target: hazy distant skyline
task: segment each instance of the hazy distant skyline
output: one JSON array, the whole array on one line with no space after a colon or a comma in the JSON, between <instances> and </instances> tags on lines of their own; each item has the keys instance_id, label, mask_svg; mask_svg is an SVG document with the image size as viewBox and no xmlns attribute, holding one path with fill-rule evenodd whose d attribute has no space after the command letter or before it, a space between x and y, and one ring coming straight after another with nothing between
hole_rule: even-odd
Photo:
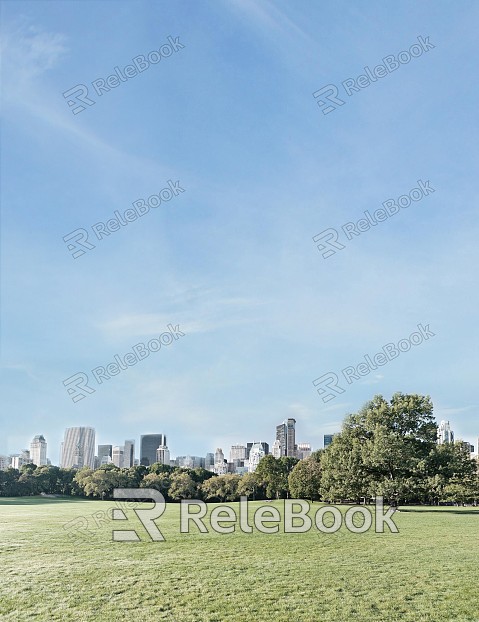
<instances>
[{"instance_id":1,"label":"hazy distant skyline","mask_svg":"<svg viewBox=\"0 0 479 622\"><path fill-rule=\"evenodd\" d=\"M98 443L122 444L126 439L157 431L171 439L171 452L198 455L240 442L274 439L275 425L290 416L297 419L297 440L321 448L323 434L337 431L344 417L378 393L389 400L394 392L430 394L436 420L449 419L457 435L475 444L479 433L477 388L479 339L476 316L478 307L477 106L476 62L478 4L471 2L341 2L332 3L236 0L165 2L19 2L3 3L2 260L2 402L0 454L18 453L37 433L46 436L51 460L56 462L65 427L94 426ZM337 399L324 404L311 383L321 375L354 365L413 332L419 322L430 327L436 336L350 385ZM168 323L181 326L186 336L101 384L92 395L74 404L62 383L67 377L105 365L163 332ZM430 180L435 192L350 240L344 249L324 260L311 238L329 228L339 229L416 187L418 180ZM90 228L168 186L168 180L179 182L186 191L97 242L97 247L74 260L62 237L79 228ZM312 94L328 84L340 85L414 44L421 35L436 47L351 95L341 94L346 103L325 116ZM106 78L167 42L170 36L184 47L98 97L84 111L74 115L62 93L78 85Z\"/></svg>"}]
</instances>

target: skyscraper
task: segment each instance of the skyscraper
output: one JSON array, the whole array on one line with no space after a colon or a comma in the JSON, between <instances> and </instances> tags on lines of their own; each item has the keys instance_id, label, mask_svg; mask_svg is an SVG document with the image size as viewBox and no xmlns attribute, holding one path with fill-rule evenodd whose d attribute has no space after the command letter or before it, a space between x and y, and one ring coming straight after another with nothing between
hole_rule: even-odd
<instances>
[{"instance_id":1,"label":"skyscraper","mask_svg":"<svg viewBox=\"0 0 479 622\"><path fill-rule=\"evenodd\" d=\"M253 443L249 455L248 466L248 470L250 473L255 471L260 461L265 455L264 449L262 443Z\"/></svg>"},{"instance_id":2,"label":"skyscraper","mask_svg":"<svg viewBox=\"0 0 479 622\"><path fill-rule=\"evenodd\" d=\"M119 468L123 468L124 464L123 465L124 453L124 447L122 446L114 446L112 452L112 460L113 464Z\"/></svg>"},{"instance_id":3,"label":"skyscraper","mask_svg":"<svg viewBox=\"0 0 479 622\"><path fill-rule=\"evenodd\" d=\"M158 447L156 453L156 462L161 463L159 464L170 466L170 452L167 446L163 445Z\"/></svg>"},{"instance_id":4,"label":"skyscraper","mask_svg":"<svg viewBox=\"0 0 479 622\"><path fill-rule=\"evenodd\" d=\"M129 468L134 466L134 454L135 440L125 440L124 449L123 463L125 468Z\"/></svg>"},{"instance_id":5,"label":"skyscraper","mask_svg":"<svg viewBox=\"0 0 479 622\"><path fill-rule=\"evenodd\" d=\"M248 442L246 448L246 459L249 460L250 453L252 448L256 443ZM265 455L269 455L269 444L266 442L259 442L263 450Z\"/></svg>"},{"instance_id":6,"label":"skyscraper","mask_svg":"<svg viewBox=\"0 0 479 622\"><path fill-rule=\"evenodd\" d=\"M241 444L236 444L238 445L232 445L230 451L230 462L234 462L235 460L244 461L246 458L246 446Z\"/></svg>"},{"instance_id":7,"label":"skyscraper","mask_svg":"<svg viewBox=\"0 0 479 622\"><path fill-rule=\"evenodd\" d=\"M111 463L112 461L112 445L98 445L98 463L100 467L103 464Z\"/></svg>"},{"instance_id":8,"label":"skyscraper","mask_svg":"<svg viewBox=\"0 0 479 622\"><path fill-rule=\"evenodd\" d=\"M162 434L148 434L146 435L142 435L140 439L140 465L150 466L156 462L156 452L159 447L167 445L166 436Z\"/></svg>"},{"instance_id":9,"label":"skyscraper","mask_svg":"<svg viewBox=\"0 0 479 622\"><path fill-rule=\"evenodd\" d=\"M43 435L36 435L33 439L30 445L30 461L37 466L42 466L47 464L47 444L45 439Z\"/></svg>"},{"instance_id":10,"label":"skyscraper","mask_svg":"<svg viewBox=\"0 0 479 622\"><path fill-rule=\"evenodd\" d=\"M438 441L437 439L438 444L454 443L454 433L451 429L449 421L442 420L439 425L438 430Z\"/></svg>"},{"instance_id":11,"label":"skyscraper","mask_svg":"<svg viewBox=\"0 0 479 622\"><path fill-rule=\"evenodd\" d=\"M302 460L308 458L311 454L311 445L308 443L298 443L297 446L297 457Z\"/></svg>"},{"instance_id":12,"label":"skyscraper","mask_svg":"<svg viewBox=\"0 0 479 622\"><path fill-rule=\"evenodd\" d=\"M273 457L278 458L282 457L281 456L281 443L279 439L275 440L272 446L272 453Z\"/></svg>"},{"instance_id":13,"label":"skyscraper","mask_svg":"<svg viewBox=\"0 0 479 622\"><path fill-rule=\"evenodd\" d=\"M332 442L334 435L335 434L325 434L323 438L324 444L324 448L328 447Z\"/></svg>"},{"instance_id":14,"label":"skyscraper","mask_svg":"<svg viewBox=\"0 0 479 622\"><path fill-rule=\"evenodd\" d=\"M72 427L65 430L64 440L62 445L61 466L64 468L80 468L87 466L93 469L94 465L95 431L93 427Z\"/></svg>"},{"instance_id":15,"label":"skyscraper","mask_svg":"<svg viewBox=\"0 0 479 622\"><path fill-rule=\"evenodd\" d=\"M281 423L280 425L276 426L276 440L280 441L281 451L281 456L287 456L296 457L296 453L295 428L296 420L293 418L288 418Z\"/></svg>"}]
</instances>

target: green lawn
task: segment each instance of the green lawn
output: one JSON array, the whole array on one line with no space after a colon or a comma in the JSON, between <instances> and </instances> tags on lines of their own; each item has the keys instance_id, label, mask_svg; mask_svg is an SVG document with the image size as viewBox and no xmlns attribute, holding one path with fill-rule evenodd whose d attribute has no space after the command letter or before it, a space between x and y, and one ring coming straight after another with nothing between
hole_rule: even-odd
<instances>
[{"instance_id":1,"label":"green lawn","mask_svg":"<svg viewBox=\"0 0 479 622\"><path fill-rule=\"evenodd\" d=\"M132 511L128 512L129 522L109 521L96 525L92 514L105 511L114 503L71 499L0 498L0 618L2 622L43 621L80 621L111 622L117 620L187 622L345 622L350 620L384 622L479 622L479 508L405 508L394 516L400 534L366 532L357 536L345 530L329 535L313 530L309 533L265 535L255 531L251 534L179 534L179 505L170 503L158 524L167 542L151 542ZM81 516L85 517L90 535L71 538L64 524ZM135 529L144 540L140 542L112 542L111 529ZM281 509L282 503L272 504Z\"/></svg>"}]
</instances>

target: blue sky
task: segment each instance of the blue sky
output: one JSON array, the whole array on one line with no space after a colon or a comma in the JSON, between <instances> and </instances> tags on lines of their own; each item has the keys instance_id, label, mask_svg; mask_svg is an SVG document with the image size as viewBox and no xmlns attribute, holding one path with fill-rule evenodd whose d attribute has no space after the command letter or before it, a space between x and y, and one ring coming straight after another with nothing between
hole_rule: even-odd
<instances>
[{"instance_id":1,"label":"blue sky","mask_svg":"<svg viewBox=\"0 0 479 622\"><path fill-rule=\"evenodd\" d=\"M476 319L478 303L477 136L477 2L284 2L239 0L200 2L42 2L3 2L2 263L2 403L0 453L18 453L37 434L45 434L55 464L65 426L94 425L99 443L117 444L145 433L166 433L172 455L204 453L239 442L274 440L275 426L288 416L297 419L297 439L321 448L323 434L337 431L345 414L355 411L377 392L389 398L396 391L430 394L437 419L448 418L457 434L474 443L479 435L477 386L479 339ZM185 336L98 386L93 394L73 404L62 380L105 364L165 331L167 323L179 324ZM436 335L350 385L336 398L324 404L311 382L321 375L353 365L413 333L421 322ZM429 180L435 192L353 239L325 260L311 238L329 228L337 229L416 187L418 180ZM74 260L62 238L74 230L103 222L163 189L169 180L180 183L185 192L98 242L95 248ZM341 94L346 103L325 116L312 93L329 84L338 86L415 44L421 35L435 46L351 96ZM185 47L98 97L90 84L167 43L170 35ZM95 103L74 115L62 93L79 84L87 85Z\"/></svg>"}]
</instances>

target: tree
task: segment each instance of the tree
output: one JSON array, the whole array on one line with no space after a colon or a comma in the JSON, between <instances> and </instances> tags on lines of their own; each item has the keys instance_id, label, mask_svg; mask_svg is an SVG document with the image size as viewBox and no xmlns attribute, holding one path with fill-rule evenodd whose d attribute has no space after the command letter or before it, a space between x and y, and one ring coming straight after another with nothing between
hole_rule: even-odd
<instances>
[{"instance_id":1,"label":"tree","mask_svg":"<svg viewBox=\"0 0 479 622\"><path fill-rule=\"evenodd\" d=\"M260 481L265 488L267 498L287 498L289 494L288 477L294 467L298 462L298 458L286 457L276 458L270 454L263 457L260 461L255 472Z\"/></svg>"},{"instance_id":2,"label":"tree","mask_svg":"<svg viewBox=\"0 0 479 622\"><path fill-rule=\"evenodd\" d=\"M265 492L260 479L256 473L252 472L253 473L247 473L242 476L238 486L238 496L245 496L249 499L256 500L256 498L263 499Z\"/></svg>"},{"instance_id":3,"label":"tree","mask_svg":"<svg viewBox=\"0 0 479 622\"><path fill-rule=\"evenodd\" d=\"M320 462L311 455L309 458L299 461L288 476L288 481L290 493L293 498L303 499L319 500L320 496L321 474L321 469Z\"/></svg>"},{"instance_id":4,"label":"tree","mask_svg":"<svg viewBox=\"0 0 479 622\"><path fill-rule=\"evenodd\" d=\"M171 478L167 472L157 474L155 473L150 473L144 477L140 484L140 488L152 488L157 490L162 493L167 501L169 494L169 489L171 485Z\"/></svg>"},{"instance_id":5,"label":"tree","mask_svg":"<svg viewBox=\"0 0 479 622\"><path fill-rule=\"evenodd\" d=\"M193 479L188 473L177 470L171 476L171 485L169 491L169 495L171 499L175 500L188 499L192 499L196 498L198 489L196 484Z\"/></svg>"},{"instance_id":6,"label":"tree","mask_svg":"<svg viewBox=\"0 0 479 622\"><path fill-rule=\"evenodd\" d=\"M205 480L201 487L203 495L206 500L217 501L221 502L228 501L232 502L238 500L239 496L238 491L238 487L242 476L234 474L225 474Z\"/></svg>"}]
</instances>

